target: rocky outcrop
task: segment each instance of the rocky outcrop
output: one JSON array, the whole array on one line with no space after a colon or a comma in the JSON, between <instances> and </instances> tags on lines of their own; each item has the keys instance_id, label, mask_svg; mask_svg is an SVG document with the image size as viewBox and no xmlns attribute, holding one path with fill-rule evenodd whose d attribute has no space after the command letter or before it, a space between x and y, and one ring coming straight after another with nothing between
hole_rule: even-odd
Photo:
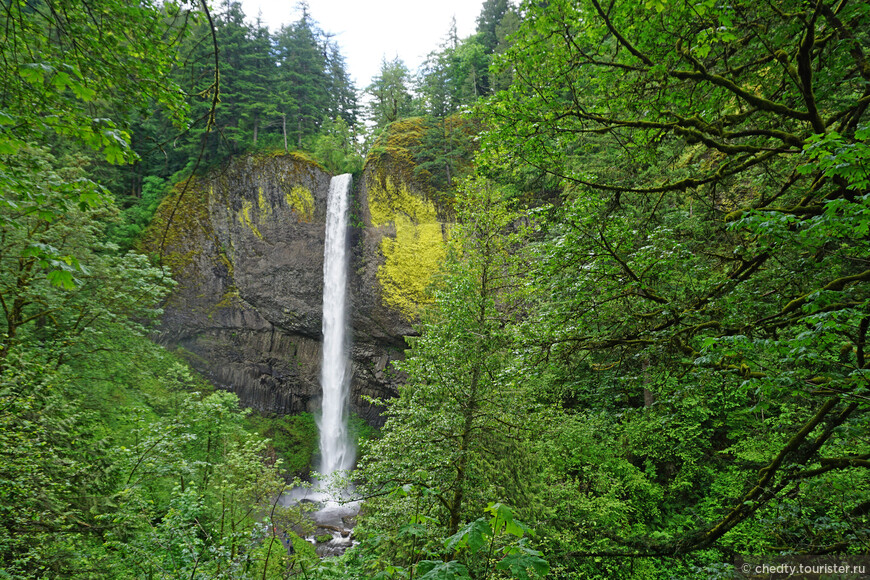
<instances>
[{"instance_id":1,"label":"rocky outcrop","mask_svg":"<svg viewBox=\"0 0 870 580\"><path fill-rule=\"evenodd\" d=\"M419 177L412 152L423 138L426 126L422 118L409 118L393 123L371 151L364 169L359 190L358 223L364 225L353 245L356 284L354 295L358 298L356 315L372 317L369 322L360 325L370 327L383 324L389 333L406 331L407 321L416 319L421 306L429 301L428 285L446 255L451 212L427 179ZM399 327L392 326L397 319L406 325ZM369 293L365 288L375 288L377 292Z\"/></svg>"},{"instance_id":2,"label":"rocky outcrop","mask_svg":"<svg viewBox=\"0 0 870 580\"><path fill-rule=\"evenodd\" d=\"M162 255L178 284L165 306L158 341L183 352L194 367L218 386L237 392L243 404L265 413L285 414L319 410L324 226L330 176L313 162L297 154L239 156L220 169L177 189L160 205L142 249ZM374 425L381 424L380 409L367 399L395 397L401 378L391 364L402 357L420 303L424 302L427 282L445 253L446 230L426 193L414 184L403 156L384 151L370 159L352 195L351 225L350 320L352 343L351 409Z\"/></svg>"},{"instance_id":3,"label":"rocky outcrop","mask_svg":"<svg viewBox=\"0 0 870 580\"><path fill-rule=\"evenodd\" d=\"M243 404L263 412L283 414L318 410L320 399L319 383L324 220L330 176L313 163L297 155L260 155L237 158L220 170L189 184L181 196L182 186L160 206L145 242L145 250L162 253L178 284L165 307L158 340L167 346L180 348L196 369L218 386L237 392ZM384 323L373 330L354 327L352 410L376 425L380 410L365 400L367 396L383 398L395 395L398 380L388 372L392 361L403 356L405 326ZM360 285L359 292L372 291Z\"/></svg>"}]
</instances>

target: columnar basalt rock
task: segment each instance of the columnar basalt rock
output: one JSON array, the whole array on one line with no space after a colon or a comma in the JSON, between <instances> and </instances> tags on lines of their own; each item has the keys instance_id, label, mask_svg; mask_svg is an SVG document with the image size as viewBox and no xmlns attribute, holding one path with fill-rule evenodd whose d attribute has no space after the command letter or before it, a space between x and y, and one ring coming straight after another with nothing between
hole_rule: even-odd
<instances>
[{"instance_id":1,"label":"columnar basalt rock","mask_svg":"<svg viewBox=\"0 0 870 580\"><path fill-rule=\"evenodd\" d=\"M217 386L237 392L243 404L265 413L285 414L319 410L321 397L319 378L323 282L323 256L327 197L331 176L311 160L293 153L243 155L189 184L179 203L182 185L162 203L143 243L143 251L161 254L178 284L166 305L157 340L171 348L181 348L193 366ZM370 156L351 198L349 296L352 375L350 409L375 425L382 423L381 409L368 399L395 397L401 378L391 363L401 359L428 282L446 251L445 209L433 201L433 191L414 177L414 167L408 152L421 131L417 119L395 124L378 153Z\"/></svg>"},{"instance_id":2,"label":"columnar basalt rock","mask_svg":"<svg viewBox=\"0 0 870 580\"><path fill-rule=\"evenodd\" d=\"M159 253L162 239L164 260L171 268L178 284L166 305L157 340L171 348L181 348L193 365L217 386L237 392L243 404L263 412L283 414L319 410L324 221L330 176L315 164L297 155L249 155L232 160L227 166L191 183L178 204L181 187L160 206L142 249ZM398 313L379 308L377 313L360 312L351 319L353 337L351 409L373 424L380 424L380 409L368 402L367 397L387 398L396 395L398 377L389 370L391 362L402 356L405 345L403 336L412 330ZM379 290L357 280L352 281L352 302L355 295L377 296Z\"/></svg>"}]
</instances>

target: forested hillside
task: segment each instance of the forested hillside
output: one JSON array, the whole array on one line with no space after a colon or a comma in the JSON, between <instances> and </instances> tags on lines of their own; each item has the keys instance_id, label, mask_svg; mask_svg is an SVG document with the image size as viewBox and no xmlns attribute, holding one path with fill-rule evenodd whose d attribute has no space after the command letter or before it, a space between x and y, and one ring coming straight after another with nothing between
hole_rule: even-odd
<instances>
[{"instance_id":1,"label":"forested hillside","mask_svg":"<svg viewBox=\"0 0 870 580\"><path fill-rule=\"evenodd\" d=\"M870 5L859 2L614 0L484 1L474 35L459 39L454 26L417 72L388 59L367 87L353 87L339 46L300 3L293 24L271 31L230 0L4 0L0 10L0 578L735 578L739 556L864 555L870 554L870 348ZM354 531L355 545L341 556L321 560L302 536L309 526L299 508L282 508L277 500L309 465L316 438L312 416L249 417L234 394L216 389L189 368L182 352L170 352L149 340L174 284L158 230L192 207L193 181L241 154L290 152L338 175L393 156L437 210L449 238L438 273L408 312L417 326L402 364L400 395L386 402L386 424L376 433L363 427L357 469L349 475L364 503ZM170 194L173 206L150 223L159 203Z\"/></svg>"}]
</instances>

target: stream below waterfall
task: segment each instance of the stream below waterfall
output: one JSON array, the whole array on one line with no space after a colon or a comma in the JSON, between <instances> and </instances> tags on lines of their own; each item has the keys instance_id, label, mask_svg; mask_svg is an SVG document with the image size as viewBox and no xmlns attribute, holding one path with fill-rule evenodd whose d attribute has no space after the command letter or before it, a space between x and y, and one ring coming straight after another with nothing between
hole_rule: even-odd
<instances>
[{"instance_id":1,"label":"stream below waterfall","mask_svg":"<svg viewBox=\"0 0 870 580\"><path fill-rule=\"evenodd\" d=\"M346 489L339 493L340 499L336 500L334 496L318 489L295 488L290 492L281 497L280 503L285 506L301 504L309 504L316 509L306 514L314 524L314 533L302 536L308 541L315 545L315 551L321 558L341 555L354 544L353 531L360 508L361 501L350 499L351 495Z\"/></svg>"}]
</instances>

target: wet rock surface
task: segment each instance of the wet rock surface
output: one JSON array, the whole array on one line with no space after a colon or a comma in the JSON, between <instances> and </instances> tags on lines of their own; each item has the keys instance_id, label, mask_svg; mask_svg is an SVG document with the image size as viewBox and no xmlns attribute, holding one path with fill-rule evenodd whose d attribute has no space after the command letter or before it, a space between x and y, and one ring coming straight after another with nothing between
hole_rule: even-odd
<instances>
[{"instance_id":1,"label":"wet rock surface","mask_svg":"<svg viewBox=\"0 0 870 580\"><path fill-rule=\"evenodd\" d=\"M313 533L304 535L305 539L315 545L315 553L321 557L329 557L341 555L355 543L353 532L361 504L360 500L351 500L347 498L336 498L329 494L316 489L294 488L291 492L281 497L281 505L307 504L307 517L315 524ZM303 535L302 529L293 529L296 534ZM343 490L345 495L354 493Z\"/></svg>"}]
</instances>

